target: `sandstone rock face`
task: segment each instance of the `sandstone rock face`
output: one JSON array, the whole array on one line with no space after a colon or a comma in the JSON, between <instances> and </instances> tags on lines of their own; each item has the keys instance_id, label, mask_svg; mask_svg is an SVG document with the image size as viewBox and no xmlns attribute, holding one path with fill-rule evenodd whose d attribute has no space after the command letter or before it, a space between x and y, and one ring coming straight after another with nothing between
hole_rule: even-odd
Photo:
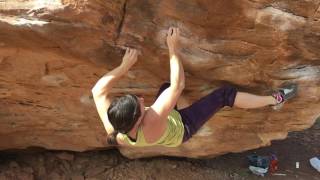
<instances>
[{"instance_id":1,"label":"sandstone rock face","mask_svg":"<svg viewBox=\"0 0 320 180\"><path fill-rule=\"evenodd\" d=\"M295 99L287 103L281 111L275 111L268 107L252 110L226 108L217 113L189 142L177 148L154 147L133 149L121 148L123 154L131 158L160 155L195 157L214 156L230 152L238 152L263 146L269 145L271 140L285 138L288 132L309 128L320 114L320 21L319 0L214 0L86 0L82 1L70 0L30 0L22 1L6 0L0 2L0 149L18 149L36 146L51 149L82 151L100 148L108 148L105 141L106 135L93 103L90 91L97 79L121 63L124 45L137 48L142 52L138 62L116 86L113 91L115 95L133 93L145 96L146 104L151 104L160 85L169 78L168 52L165 43L165 33L169 26L176 26L180 28L183 36L181 53L186 75L186 88L178 107L184 107L225 83L233 84L241 90L262 95L269 94L270 90L285 82L295 82L299 84L299 93Z\"/></svg>"}]
</instances>

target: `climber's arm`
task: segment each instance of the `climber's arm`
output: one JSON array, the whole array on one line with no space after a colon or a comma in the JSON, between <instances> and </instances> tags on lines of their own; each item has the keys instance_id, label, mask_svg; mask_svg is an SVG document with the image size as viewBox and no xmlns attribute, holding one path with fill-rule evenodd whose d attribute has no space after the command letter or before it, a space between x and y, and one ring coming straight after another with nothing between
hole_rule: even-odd
<instances>
[{"instance_id":1,"label":"climber's arm","mask_svg":"<svg viewBox=\"0 0 320 180\"><path fill-rule=\"evenodd\" d=\"M184 70L177 51L178 47L178 41L180 36L179 35L180 33L178 28L170 28L168 32L167 38L167 42L169 50L170 62L170 87L163 91L152 106L150 107L153 108L162 118L160 119L165 119L177 103L179 97L183 90L185 85L185 81Z\"/></svg>"},{"instance_id":2,"label":"climber's arm","mask_svg":"<svg viewBox=\"0 0 320 180\"><path fill-rule=\"evenodd\" d=\"M155 102L150 108L151 112L146 115L153 119L152 124L149 124L150 128L145 128L150 130L150 134L156 134L160 137L167 126L167 118L169 114L177 103L178 100L184 88L185 84L185 80L183 67L179 57L177 47L178 49L179 29L177 28L170 28L168 33L167 42L169 48L170 62L170 85L167 89L162 92ZM153 137L156 139L158 137Z\"/></svg>"},{"instance_id":3,"label":"climber's arm","mask_svg":"<svg viewBox=\"0 0 320 180\"><path fill-rule=\"evenodd\" d=\"M113 132L114 129L108 119L107 114L107 110L110 105L112 100L110 96L110 91L114 84L116 82L125 74L128 72L128 71L133 65L137 60L137 50L128 48L123 58L122 62L120 66L111 71L106 74L101 78L98 81L92 89L93 98L99 115L103 123L108 134Z\"/></svg>"}]
</instances>

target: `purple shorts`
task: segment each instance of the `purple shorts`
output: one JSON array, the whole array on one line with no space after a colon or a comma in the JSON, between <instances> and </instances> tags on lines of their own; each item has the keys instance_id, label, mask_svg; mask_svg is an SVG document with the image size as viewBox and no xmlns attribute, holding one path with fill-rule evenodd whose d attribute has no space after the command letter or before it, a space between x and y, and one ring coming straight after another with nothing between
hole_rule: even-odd
<instances>
[{"instance_id":1,"label":"purple shorts","mask_svg":"<svg viewBox=\"0 0 320 180\"><path fill-rule=\"evenodd\" d=\"M236 88L229 86L224 86L218 89L217 89L205 96L198 100L188 107L178 110L176 106L175 108L181 115L185 130L184 134L183 141L184 142L191 138L203 125L206 122L219 110L225 106L229 106L232 107L234 103L237 92ZM157 97L167 88L170 86L170 83L164 83L160 88Z\"/></svg>"}]
</instances>

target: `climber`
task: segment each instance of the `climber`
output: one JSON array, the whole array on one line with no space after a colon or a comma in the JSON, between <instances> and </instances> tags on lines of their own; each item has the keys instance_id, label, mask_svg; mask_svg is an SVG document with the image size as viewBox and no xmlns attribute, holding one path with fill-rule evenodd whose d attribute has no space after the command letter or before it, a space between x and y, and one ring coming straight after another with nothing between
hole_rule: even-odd
<instances>
[{"instance_id":1,"label":"climber","mask_svg":"<svg viewBox=\"0 0 320 180\"><path fill-rule=\"evenodd\" d=\"M183 67L179 55L179 46L180 32L178 28L170 27L167 33L167 43L169 51L170 61L170 83L166 83L161 86L155 101L149 108L145 107L143 98L130 94L112 100L110 96L110 90L114 85L136 62L138 58L138 50L127 48L124 56L121 65L109 72L100 79L98 81L92 89L93 96L98 113L108 134L107 141L109 145L118 145L142 147L144 146L161 145L169 147L176 147L190 139L205 122L216 112L224 106L243 108L257 108L267 106L281 107L285 102L296 94L297 88L296 84L291 84L279 89L270 96L259 96L243 92L238 92L233 86L224 86L210 93L206 96L197 101L190 106L183 109L177 109L176 104L185 86L185 79Z\"/></svg>"}]
</instances>

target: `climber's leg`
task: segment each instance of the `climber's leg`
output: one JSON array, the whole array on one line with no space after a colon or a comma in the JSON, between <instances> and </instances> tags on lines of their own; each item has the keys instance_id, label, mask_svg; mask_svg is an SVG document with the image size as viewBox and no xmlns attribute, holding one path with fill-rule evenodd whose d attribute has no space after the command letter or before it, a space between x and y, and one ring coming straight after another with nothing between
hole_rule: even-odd
<instances>
[{"instance_id":1,"label":"climber's leg","mask_svg":"<svg viewBox=\"0 0 320 180\"><path fill-rule=\"evenodd\" d=\"M270 105L276 105L277 103L277 101L275 97L271 96L260 96L243 92L237 92L234 104L235 107L242 108L249 108L247 109L254 108L258 108Z\"/></svg>"},{"instance_id":2,"label":"climber's leg","mask_svg":"<svg viewBox=\"0 0 320 180\"><path fill-rule=\"evenodd\" d=\"M236 96L234 105L237 107L242 108L257 108L266 106L270 105L274 106L272 107L277 110L281 108L284 103L288 100L294 97L297 93L297 88L298 88L297 84L291 84L285 84L283 85L275 91L272 95L268 96L260 96L242 92L238 92Z\"/></svg>"},{"instance_id":3,"label":"climber's leg","mask_svg":"<svg viewBox=\"0 0 320 180\"><path fill-rule=\"evenodd\" d=\"M237 93L237 91L234 87L230 86L224 86L212 92L206 96L197 101L190 106L186 108L179 110L178 110L182 118L183 124L184 122L185 132L183 142L187 141L188 139L192 137L192 135L196 133L210 117L224 106L228 106L232 107L234 103L235 97Z\"/></svg>"}]
</instances>

